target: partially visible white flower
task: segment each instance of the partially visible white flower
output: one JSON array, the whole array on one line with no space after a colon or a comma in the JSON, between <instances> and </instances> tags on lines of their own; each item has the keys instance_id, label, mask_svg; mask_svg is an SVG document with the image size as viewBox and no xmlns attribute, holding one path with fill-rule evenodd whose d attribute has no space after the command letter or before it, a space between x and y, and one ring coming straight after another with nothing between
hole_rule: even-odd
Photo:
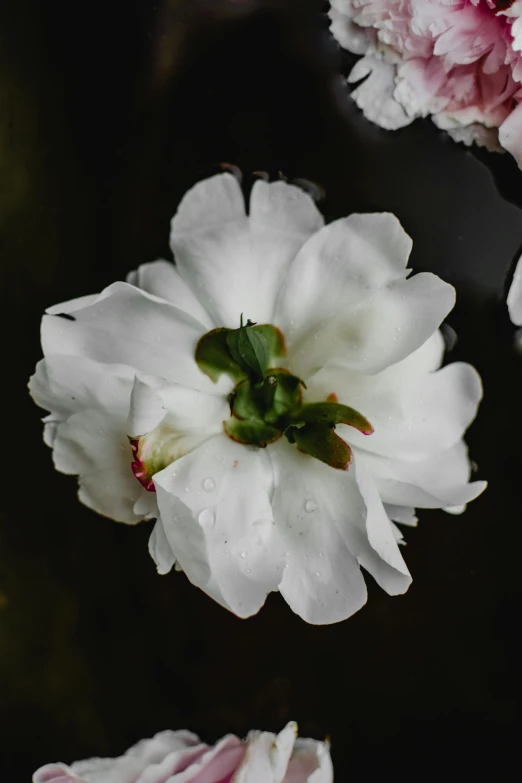
<instances>
[{"instance_id":1,"label":"partially visible white flower","mask_svg":"<svg viewBox=\"0 0 522 783\"><path fill-rule=\"evenodd\" d=\"M171 244L177 266L163 260L141 266L128 283L115 283L98 295L51 307L41 323L44 356L29 384L35 401L49 412L44 433L59 471L79 476L80 500L100 513L127 524L157 517L149 548L161 574L176 566L214 599L243 618L258 611L270 591L279 590L295 612L311 623L330 623L345 619L365 604L367 594L361 566L391 595L405 592L412 580L397 545L403 538L395 524L416 525L415 507L460 508L483 491L485 482L468 483L470 467L462 435L475 416L482 390L476 370L459 362L440 369L444 346L438 327L454 304L454 288L427 272L410 277L407 264L412 242L391 214L353 215L326 225L309 196L287 183L255 182L247 215L241 188L229 173L200 182L185 195L172 222Z\"/></svg>"},{"instance_id":2,"label":"partially visible white flower","mask_svg":"<svg viewBox=\"0 0 522 783\"><path fill-rule=\"evenodd\" d=\"M69 766L61 763L44 765L33 775L33 783L333 783L333 773L328 744L317 740L297 738L297 725L291 721L277 736L269 732L252 731L243 741L232 735L225 736L213 746L206 745L193 733L186 731L162 731L150 739L142 740L119 758L97 758L75 762Z\"/></svg>"},{"instance_id":3,"label":"partially visible white flower","mask_svg":"<svg viewBox=\"0 0 522 783\"><path fill-rule=\"evenodd\" d=\"M522 257L517 263L507 299L508 311L512 322L517 326L522 326Z\"/></svg>"}]
</instances>

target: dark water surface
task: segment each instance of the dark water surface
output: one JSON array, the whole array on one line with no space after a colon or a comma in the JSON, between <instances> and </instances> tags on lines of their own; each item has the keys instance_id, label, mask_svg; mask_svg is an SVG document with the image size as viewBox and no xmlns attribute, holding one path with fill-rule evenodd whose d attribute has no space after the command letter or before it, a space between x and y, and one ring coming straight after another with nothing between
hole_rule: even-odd
<instances>
[{"instance_id":1,"label":"dark water surface","mask_svg":"<svg viewBox=\"0 0 522 783\"><path fill-rule=\"evenodd\" d=\"M69 0L5 0L0 5L0 248L2 268L3 363L2 486L0 541L0 781L28 783L34 769L45 762L118 754L138 739L165 728L190 728L210 742L228 731L244 735L253 727L277 730L292 717L304 736L331 737L337 781L393 774L404 780L475 778L492 764L496 780L507 779L509 764L518 764L516 715L520 694L520 654L515 642L520 618L522 357L513 350L513 333L504 303L507 276L522 245L522 175L509 157L467 152L424 121L392 135L368 124L348 100L340 73L348 64L328 39L320 2L291 0L198 0L74 3ZM31 402L24 386L40 355L39 322L44 306L102 288L139 264L168 254L169 220L185 190L223 161L241 166L248 186L254 170L313 180L325 188L324 214L333 219L358 209L395 211L414 240L412 267L438 273L457 287L458 303L449 320L459 339L449 358L474 362L485 381L485 402L468 438L480 478L488 478L490 489L460 517L421 510L419 529L407 530L406 558L415 581L405 597L391 598L370 582L369 604L346 623L321 628L305 625L275 593L257 617L241 622L175 573L160 578L147 552L150 523L131 529L99 517L77 503L75 480L56 473L41 437L40 412Z\"/></svg>"}]
</instances>

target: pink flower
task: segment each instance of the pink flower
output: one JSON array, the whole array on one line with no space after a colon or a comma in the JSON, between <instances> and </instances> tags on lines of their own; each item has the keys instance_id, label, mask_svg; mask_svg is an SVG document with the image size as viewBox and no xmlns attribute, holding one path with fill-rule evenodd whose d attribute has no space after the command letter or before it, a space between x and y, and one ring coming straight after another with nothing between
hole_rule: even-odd
<instances>
[{"instance_id":1,"label":"pink flower","mask_svg":"<svg viewBox=\"0 0 522 783\"><path fill-rule=\"evenodd\" d=\"M469 144L475 142L496 150L501 145L513 154L522 167L522 0L376 0L332 0L331 29L341 46L355 53L365 55L355 65L349 77L351 83L367 77L353 92L352 96L367 118L388 129L395 129L409 124L417 117L431 116L437 126L446 130L457 140Z\"/></svg>"},{"instance_id":2,"label":"pink flower","mask_svg":"<svg viewBox=\"0 0 522 783\"><path fill-rule=\"evenodd\" d=\"M332 783L333 775L328 744L310 739L296 739L297 725L291 722L277 735L267 732L252 731L244 741L228 734L211 747L201 742L197 736L187 731L163 731L134 745L122 757L103 759L97 758L76 762L69 766L60 763L43 766L33 775L33 783Z\"/></svg>"}]
</instances>

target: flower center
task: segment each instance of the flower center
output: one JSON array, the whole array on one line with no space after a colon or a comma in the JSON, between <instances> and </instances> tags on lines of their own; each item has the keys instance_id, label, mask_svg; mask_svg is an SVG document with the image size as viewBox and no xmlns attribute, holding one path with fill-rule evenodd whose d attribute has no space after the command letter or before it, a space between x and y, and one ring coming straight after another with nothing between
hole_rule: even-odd
<instances>
[{"instance_id":1,"label":"flower center","mask_svg":"<svg viewBox=\"0 0 522 783\"><path fill-rule=\"evenodd\" d=\"M236 329L218 328L207 333L198 341L195 358L199 368L215 382L225 373L237 383L229 398L231 416L224 424L225 433L236 442L262 448L284 436L300 450L338 469L347 470L352 458L351 449L335 432L335 426L340 423L351 425L366 435L373 433L373 427L362 415L352 408L338 403L335 395L331 395L323 402L303 403L302 389L307 387L303 380L277 365L286 354L285 340L280 330L271 324L257 325L249 320L245 326L241 317L240 327Z\"/></svg>"}]
</instances>

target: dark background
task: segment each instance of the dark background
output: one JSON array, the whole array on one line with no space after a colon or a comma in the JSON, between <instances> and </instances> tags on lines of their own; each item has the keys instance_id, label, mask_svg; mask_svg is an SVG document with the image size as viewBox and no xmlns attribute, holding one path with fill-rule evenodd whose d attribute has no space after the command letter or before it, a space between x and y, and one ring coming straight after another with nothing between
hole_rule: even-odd
<instances>
[{"instance_id":1,"label":"dark background","mask_svg":"<svg viewBox=\"0 0 522 783\"><path fill-rule=\"evenodd\" d=\"M0 567L0 781L26 783L43 762L119 754L136 740L165 728L191 728L209 742L230 731L243 736L252 728L279 730L288 719L297 719L303 736L331 737L337 781L392 774L406 780L476 776L493 766L497 781L518 765L516 716L520 693L520 653L515 640L520 617L522 357L516 353L504 299L511 270L522 243L522 174L509 156L469 152L425 121L391 134L368 124L350 101L341 73L349 71L350 60L329 38L323 5L313 0L117 0L76 4L67 0L5 0L0 5L0 246L2 277L2 419ZM141 263L168 253L169 220L185 190L224 161L241 167L248 187L254 169L315 181L326 191L322 208L329 219L357 210L393 210L414 239L413 268L437 272L457 287L458 303L449 320L459 339L449 358L474 362L485 381L485 402L468 438L480 478L489 479L489 490L460 517L421 510L419 529L407 530L406 558L415 580L406 597L390 598L371 582L369 604L350 620L327 628L306 626L274 593L257 617L241 622L175 573L160 578L146 550L151 524L129 529L95 515L77 502L74 479L53 472L50 452L41 441L40 411L31 403L24 385L40 355L39 318L46 305L100 289Z\"/></svg>"}]
</instances>

